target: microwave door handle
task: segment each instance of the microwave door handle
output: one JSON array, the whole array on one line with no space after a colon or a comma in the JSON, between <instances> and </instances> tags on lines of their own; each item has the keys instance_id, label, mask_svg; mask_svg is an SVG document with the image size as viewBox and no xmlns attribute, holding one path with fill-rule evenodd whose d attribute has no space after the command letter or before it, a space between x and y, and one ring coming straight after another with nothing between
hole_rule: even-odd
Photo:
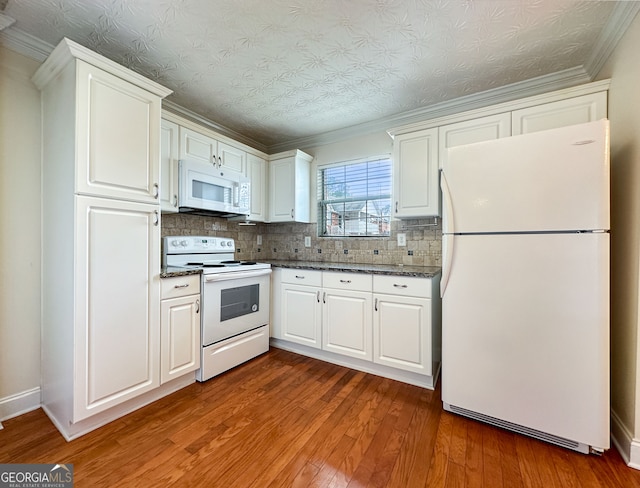
<instances>
[{"instance_id":1,"label":"microwave door handle","mask_svg":"<svg viewBox=\"0 0 640 488\"><path fill-rule=\"evenodd\" d=\"M239 183L235 182L233 186L233 206L237 208L238 207L240 206L240 187Z\"/></svg>"}]
</instances>

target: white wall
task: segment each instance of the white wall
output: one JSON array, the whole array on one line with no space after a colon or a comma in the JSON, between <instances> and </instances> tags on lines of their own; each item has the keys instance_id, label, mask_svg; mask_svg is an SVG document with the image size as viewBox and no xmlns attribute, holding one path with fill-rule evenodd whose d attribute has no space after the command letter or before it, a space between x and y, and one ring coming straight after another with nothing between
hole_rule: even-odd
<instances>
[{"instance_id":1,"label":"white wall","mask_svg":"<svg viewBox=\"0 0 640 488\"><path fill-rule=\"evenodd\" d=\"M640 468L640 405L638 337L639 326L638 307L639 286L640 210L640 64L638 60L638 48L640 44L640 17L638 15L599 74L598 79L611 78L609 97L609 115L611 126L611 174L612 178L611 199L612 222L611 235L611 385L612 429L614 441L632 466Z\"/></svg>"},{"instance_id":2,"label":"white wall","mask_svg":"<svg viewBox=\"0 0 640 488\"><path fill-rule=\"evenodd\" d=\"M39 63L0 46L0 413L0 421L40 405L40 309L41 237L40 229L41 196L40 139L40 93L30 80Z\"/></svg>"}]
</instances>

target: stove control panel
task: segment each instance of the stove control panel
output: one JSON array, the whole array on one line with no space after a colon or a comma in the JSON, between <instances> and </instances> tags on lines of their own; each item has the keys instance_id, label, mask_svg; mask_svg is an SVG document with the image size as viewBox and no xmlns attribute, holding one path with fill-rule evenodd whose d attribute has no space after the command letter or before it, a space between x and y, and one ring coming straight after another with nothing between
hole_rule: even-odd
<instances>
[{"instance_id":1,"label":"stove control panel","mask_svg":"<svg viewBox=\"0 0 640 488\"><path fill-rule=\"evenodd\" d=\"M164 238L165 250L168 253L185 253L231 251L236 247L233 239L225 238L202 236L169 236Z\"/></svg>"}]
</instances>

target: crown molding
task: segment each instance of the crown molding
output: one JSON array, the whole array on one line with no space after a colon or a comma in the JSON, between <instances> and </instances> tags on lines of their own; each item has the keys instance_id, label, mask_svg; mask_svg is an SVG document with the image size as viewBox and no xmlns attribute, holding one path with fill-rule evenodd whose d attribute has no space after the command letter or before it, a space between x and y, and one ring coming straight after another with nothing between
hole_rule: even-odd
<instances>
[{"instance_id":1,"label":"crown molding","mask_svg":"<svg viewBox=\"0 0 640 488\"><path fill-rule=\"evenodd\" d=\"M0 44L20 54L40 62L44 62L53 50L54 46L35 37L15 27L12 26L0 31Z\"/></svg>"},{"instance_id":2,"label":"crown molding","mask_svg":"<svg viewBox=\"0 0 640 488\"><path fill-rule=\"evenodd\" d=\"M0 31L1 31L10 26L16 21L12 18L0 12Z\"/></svg>"},{"instance_id":3,"label":"crown molding","mask_svg":"<svg viewBox=\"0 0 640 488\"><path fill-rule=\"evenodd\" d=\"M238 142L245 144L265 153L268 153L268 146L215 122L203 117L198 114L175 103L165 99L162 102L163 109L197 123Z\"/></svg>"},{"instance_id":4,"label":"crown molding","mask_svg":"<svg viewBox=\"0 0 640 488\"><path fill-rule=\"evenodd\" d=\"M269 152L277 152L297 147L306 148L333 143L350 138L375 132L386 132L391 127L404 126L459 113L542 94L548 92L559 90L590 82L590 78L581 66L565 70L473 94L406 112L374 121L307 137L300 138L269 146Z\"/></svg>"},{"instance_id":5,"label":"crown molding","mask_svg":"<svg viewBox=\"0 0 640 488\"><path fill-rule=\"evenodd\" d=\"M640 2L634 1L624 1L616 4L606 24L596 42L593 50L590 56L584 65L584 69L589 75L591 79L595 79L598 74L622 37L640 10Z\"/></svg>"}]
</instances>

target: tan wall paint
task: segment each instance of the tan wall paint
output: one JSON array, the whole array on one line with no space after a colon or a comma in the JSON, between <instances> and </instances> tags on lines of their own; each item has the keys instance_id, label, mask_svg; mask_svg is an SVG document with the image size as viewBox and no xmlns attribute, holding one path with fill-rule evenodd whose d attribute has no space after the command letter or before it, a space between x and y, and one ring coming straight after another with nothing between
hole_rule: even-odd
<instances>
[{"instance_id":1,"label":"tan wall paint","mask_svg":"<svg viewBox=\"0 0 640 488\"><path fill-rule=\"evenodd\" d=\"M640 439L640 403L638 383L638 320L640 225L640 67L637 50L640 45L640 15L634 21L599 74L598 79L611 78L609 97L609 116L611 123L611 173L612 177L611 200L612 221L611 240L611 390L613 413L619 418L635 439Z\"/></svg>"},{"instance_id":2,"label":"tan wall paint","mask_svg":"<svg viewBox=\"0 0 640 488\"><path fill-rule=\"evenodd\" d=\"M2 400L40 387L40 300L41 246L40 217L41 213L40 122L40 93L30 80L39 63L0 46L0 401L0 419L7 415L3 411Z\"/></svg>"}]
</instances>

